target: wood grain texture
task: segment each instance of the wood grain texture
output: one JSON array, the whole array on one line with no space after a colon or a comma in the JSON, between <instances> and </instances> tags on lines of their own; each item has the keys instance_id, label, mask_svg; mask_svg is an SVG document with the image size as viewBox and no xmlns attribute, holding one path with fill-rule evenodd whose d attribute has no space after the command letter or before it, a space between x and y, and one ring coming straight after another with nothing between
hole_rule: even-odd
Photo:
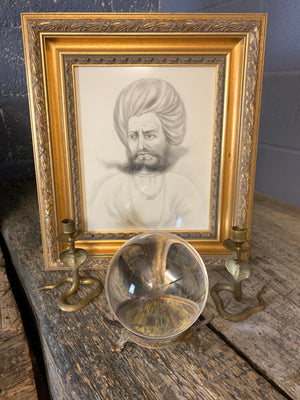
<instances>
[{"instance_id":1,"label":"wood grain texture","mask_svg":"<svg viewBox=\"0 0 300 400\"><path fill-rule=\"evenodd\" d=\"M254 268L254 275L243 284L244 297L242 301L242 306L233 301L231 294L224 292L223 297L227 311L238 312L247 305L256 304L256 294L265 285L265 292L263 296L266 303L265 311L254 315L242 322L234 323L225 320L218 316L213 319L212 325L219 331L257 366L264 373L292 398L300 399L300 363L299 350L300 336L299 332L300 320L299 262L300 258L300 209L256 192L253 214L252 232L251 237L253 247L250 253L250 261ZM227 271L209 270L210 287L216 283L230 281ZM209 298L204 314L214 313L216 316L215 308L211 298Z\"/></svg>"},{"instance_id":2,"label":"wood grain texture","mask_svg":"<svg viewBox=\"0 0 300 400\"><path fill-rule=\"evenodd\" d=\"M4 265L4 261L1 249L0 250L0 352L1 356L0 369L0 398L8 400L10 399L19 400L34 400L38 398L37 393L28 346L27 340L25 336L22 322L6 273Z\"/></svg>"},{"instance_id":3,"label":"wood grain texture","mask_svg":"<svg viewBox=\"0 0 300 400\"><path fill-rule=\"evenodd\" d=\"M34 184L28 181L22 184L7 184L0 197L3 205L1 230L10 252L13 263L34 310L39 328L49 379L49 385L53 399L81 399L145 400L246 399L282 399L286 398L243 359L223 340L207 326L199 331L199 348L184 343L166 349L154 350L139 347L128 343L122 353L113 353L110 348L117 340L116 328L102 322L99 312L109 312L104 292L92 303L82 310L74 313L65 313L59 310L56 303L58 296L65 288L39 292L36 289L46 284L53 283L68 273L64 271L44 271L37 205ZM296 361L292 359L297 357L294 332L295 304L290 285L283 278L284 273L274 267L274 239L268 238L270 253L262 242L265 230L263 216L269 215L263 210L264 200L257 198L255 204L260 210L254 216L253 245L252 258L256 264L255 274L247 286L247 294L250 298L265 282L270 286L266 293L267 311L253 316L247 321L236 324L227 322L216 316L212 323L214 328L218 330L265 374L293 398L297 398L296 385ZM212 283L224 277L225 271L209 271L209 277ZM86 271L86 274L104 279L105 271ZM204 315L216 312L210 300ZM289 262L293 260L295 247L288 249L282 245L290 255ZM281 231L278 227L278 235L282 236ZM283 314L286 318L281 322ZM259 225L255 222L258 217Z\"/></svg>"}]
</instances>

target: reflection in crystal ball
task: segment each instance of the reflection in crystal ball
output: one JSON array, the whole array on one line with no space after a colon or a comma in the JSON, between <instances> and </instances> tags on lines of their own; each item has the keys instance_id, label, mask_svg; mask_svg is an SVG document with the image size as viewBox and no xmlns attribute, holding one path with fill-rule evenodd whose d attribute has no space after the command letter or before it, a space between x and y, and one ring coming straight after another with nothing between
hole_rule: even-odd
<instances>
[{"instance_id":1,"label":"reflection in crystal ball","mask_svg":"<svg viewBox=\"0 0 300 400\"><path fill-rule=\"evenodd\" d=\"M208 280L206 268L201 258L192 246L178 236L163 232L148 232L136 236L125 243L113 257L108 270L106 280L106 294L108 302L113 312L122 325L135 334L148 339L167 339L176 337L191 326L199 317L206 303L208 292Z\"/></svg>"}]
</instances>

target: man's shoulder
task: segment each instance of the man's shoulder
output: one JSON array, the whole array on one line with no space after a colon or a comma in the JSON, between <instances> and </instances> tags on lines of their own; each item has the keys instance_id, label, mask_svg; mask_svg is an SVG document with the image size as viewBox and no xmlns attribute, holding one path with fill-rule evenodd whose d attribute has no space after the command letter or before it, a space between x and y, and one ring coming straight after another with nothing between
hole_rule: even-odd
<instances>
[{"instance_id":1,"label":"man's shoulder","mask_svg":"<svg viewBox=\"0 0 300 400\"><path fill-rule=\"evenodd\" d=\"M191 180L185 175L179 172L172 172L174 171L166 173L166 183L167 187L170 192L175 194L178 196L193 196L198 195L198 191L195 185L192 180Z\"/></svg>"},{"instance_id":2,"label":"man's shoulder","mask_svg":"<svg viewBox=\"0 0 300 400\"><path fill-rule=\"evenodd\" d=\"M115 174L103 180L103 179L96 184L95 187L96 196L101 195L107 194L114 195L120 191L123 185L127 182L128 176L127 174L120 172L119 172Z\"/></svg>"},{"instance_id":3,"label":"man's shoulder","mask_svg":"<svg viewBox=\"0 0 300 400\"><path fill-rule=\"evenodd\" d=\"M117 185L127 180L128 176L128 175L122 172L119 172L107 178L103 181L101 186L106 185Z\"/></svg>"},{"instance_id":4,"label":"man's shoulder","mask_svg":"<svg viewBox=\"0 0 300 400\"><path fill-rule=\"evenodd\" d=\"M180 184L191 185L192 183L190 179L185 175L179 172L170 171L165 174L167 182L174 184Z\"/></svg>"}]
</instances>

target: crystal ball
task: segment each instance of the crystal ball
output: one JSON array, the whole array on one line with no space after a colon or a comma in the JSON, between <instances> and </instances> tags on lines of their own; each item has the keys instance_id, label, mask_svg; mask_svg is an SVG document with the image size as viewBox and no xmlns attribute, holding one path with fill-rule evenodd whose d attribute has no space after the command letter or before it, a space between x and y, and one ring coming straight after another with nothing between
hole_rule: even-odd
<instances>
[{"instance_id":1,"label":"crystal ball","mask_svg":"<svg viewBox=\"0 0 300 400\"><path fill-rule=\"evenodd\" d=\"M161 340L174 338L182 333L192 325L199 317L205 305L208 294L208 280L206 268L202 259L193 247L181 238L174 234L162 232L147 232L138 235L127 241L116 253L112 259L107 272L106 283L106 297L112 312L122 325L134 334L149 340Z\"/></svg>"}]
</instances>

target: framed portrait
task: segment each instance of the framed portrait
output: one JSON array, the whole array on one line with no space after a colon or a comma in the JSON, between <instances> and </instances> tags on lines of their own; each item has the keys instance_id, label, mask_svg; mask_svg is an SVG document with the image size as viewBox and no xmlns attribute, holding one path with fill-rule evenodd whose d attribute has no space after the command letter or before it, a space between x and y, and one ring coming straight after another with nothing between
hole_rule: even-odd
<instances>
[{"instance_id":1,"label":"framed portrait","mask_svg":"<svg viewBox=\"0 0 300 400\"><path fill-rule=\"evenodd\" d=\"M144 231L170 231L187 240L202 256L208 267L221 266L229 254L222 242L229 237L231 225L243 225L250 233L266 26L266 14L123 14L22 14L22 22L39 205L45 265L46 270L61 268L59 256L63 246L56 240L63 219L72 218L84 234L77 246L86 249L89 255L86 267L106 268L115 251L128 239Z\"/></svg>"}]
</instances>

